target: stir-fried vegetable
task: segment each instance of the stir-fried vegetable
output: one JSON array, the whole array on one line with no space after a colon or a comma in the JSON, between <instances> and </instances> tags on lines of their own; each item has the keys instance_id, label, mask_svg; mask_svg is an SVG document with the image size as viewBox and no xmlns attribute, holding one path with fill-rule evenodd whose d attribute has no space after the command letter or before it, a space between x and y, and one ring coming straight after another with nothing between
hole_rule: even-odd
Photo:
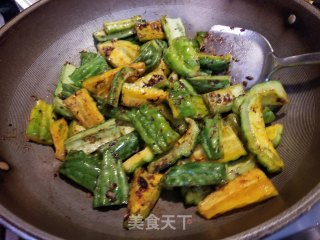
<instances>
[{"instance_id":1,"label":"stir-fried vegetable","mask_svg":"<svg viewBox=\"0 0 320 240\"><path fill-rule=\"evenodd\" d=\"M222 162L229 162L238 159L242 156L246 155L247 153L242 143L237 135L233 129L230 125L222 126L222 130L221 135L222 133L221 141L223 149L223 157L222 157L217 161Z\"/></svg>"},{"instance_id":2,"label":"stir-fried vegetable","mask_svg":"<svg viewBox=\"0 0 320 240\"><path fill-rule=\"evenodd\" d=\"M164 58L165 61L168 66L179 74L184 77L193 77L197 75L200 69L200 66L197 53L192 44L192 42L185 37L181 37L173 39L171 44L165 53Z\"/></svg>"},{"instance_id":3,"label":"stir-fried vegetable","mask_svg":"<svg viewBox=\"0 0 320 240\"><path fill-rule=\"evenodd\" d=\"M104 22L102 27L93 33L98 53L85 51L80 52L80 66L66 62L62 67L54 94L52 105L40 100L32 110L26 132L27 139L41 144L54 145L56 158L62 160L59 173L93 194L93 207L97 208L128 204L123 226L129 229L133 217L138 225L148 217L160 196L163 186L166 190L180 192L186 205L197 205L198 212L205 218L209 219L225 212L267 199L279 194L271 182L259 167L271 173L279 172L284 166L284 162L275 148L281 143L284 126L280 123L273 123L277 118L277 110L289 101L284 88L279 81L270 81L257 84L246 92L242 84L234 84L228 71L233 59L229 52L219 56L206 53L204 46L209 32L197 32L195 37L189 39L186 35L186 30L181 19L163 16L159 19L147 21L140 16L134 16L126 19Z\"/></svg>"},{"instance_id":4,"label":"stir-fried vegetable","mask_svg":"<svg viewBox=\"0 0 320 240\"><path fill-rule=\"evenodd\" d=\"M195 121L191 119L187 118L186 119L186 120L189 125L188 129L184 135L176 142L171 150L165 155L150 164L149 164L148 168L149 172L160 172L169 167L175 164L180 158L185 157L189 157L191 154L193 150L200 130L199 129Z\"/></svg>"},{"instance_id":5,"label":"stir-fried vegetable","mask_svg":"<svg viewBox=\"0 0 320 240\"><path fill-rule=\"evenodd\" d=\"M145 104L152 103L158 104L161 103L167 98L168 94L167 92L162 90L162 89L153 88L153 87L148 88L137 86L136 84L124 83L124 84L122 88L121 104L124 106L131 107L138 107Z\"/></svg>"},{"instance_id":6,"label":"stir-fried vegetable","mask_svg":"<svg viewBox=\"0 0 320 240\"><path fill-rule=\"evenodd\" d=\"M247 142L248 149L253 153L257 155L258 160L262 165L266 167L269 172L275 172L279 171L283 168L284 164L282 159L277 152L273 146L267 134L262 114L262 95L251 95L246 97L241 107L240 113L242 126Z\"/></svg>"},{"instance_id":7,"label":"stir-fried vegetable","mask_svg":"<svg viewBox=\"0 0 320 240\"><path fill-rule=\"evenodd\" d=\"M245 94L244 89L242 84L237 84L232 86L222 89L207 93L203 95L203 98L209 109L212 114L222 113L231 111L233 103L233 100L238 97Z\"/></svg>"},{"instance_id":8,"label":"stir-fried vegetable","mask_svg":"<svg viewBox=\"0 0 320 240\"><path fill-rule=\"evenodd\" d=\"M222 158L224 155L223 147L222 142L222 120L220 115L216 115L213 119L209 118L205 118L204 121L204 126L201 132L200 133L199 140L203 148L205 153L210 160L216 160Z\"/></svg>"},{"instance_id":9,"label":"stir-fried vegetable","mask_svg":"<svg viewBox=\"0 0 320 240\"><path fill-rule=\"evenodd\" d=\"M94 190L93 207L95 208L105 206L126 204L128 200L129 188L128 182L120 161L117 161L109 150L106 150L103 155L100 173L97 179L96 185Z\"/></svg>"},{"instance_id":10,"label":"stir-fried vegetable","mask_svg":"<svg viewBox=\"0 0 320 240\"><path fill-rule=\"evenodd\" d=\"M223 88L228 87L230 83L231 77L232 76L223 75L213 76L209 75L206 75L202 76L198 76L190 78L188 78L188 80L195 90L199 93L206 93Z\"/></svg>"},{"instance_id":11,"label":"stir-fried vegetable","mask_svg":"<svg viewBox=\"0 0 320 240\"><path fill-rule=\"evenodd\" d=\"M186 205L198 205L198 203L202 201L205 197L213 191L212 187L210 186L192 186L190 187L181 187L181 193L184 198L184 201Z\"/></svg>"},{"instance_id":12,"label":"stir-fried vegetable","mask_svg":"<svg viewBox=\"0 0 320 240\"><path fill-rule=\"evenodd\" d=\"M161 69L155 69L155 70L149 73L136 81L135 80L135 84L141 87L150 87L161 88L165 88L169 86L169 82L163 70Z\"/></svg>"},{"instance_id":13,"label":"stir-fried vegetable","mask_svg":"<svg viewBox=\"0 0 320 240\"><path fill-rule=\"evenodd\" d=\"M191 85L187 81L182 79L173 83L173 89L169 90L168 103L172 111L173 117L179 119L188 117L197 118L201 118L205 117L208 113L208 111L201 96L197 94Z\"/></svg>"},{"instance_id":14,"label":"stir-fried vegetable","mask_svg":"<svg viewBox=\"0 0 320 240\"><path fill-rule=\"evenodd\" d=\"M134 63L124 66L109 70L99 75L86 79L81 85L85 88L96 97L100 98L101 99L106 99L108 96L112 82L113 79L116 74L124 67L134 68L138 72L139 76L145 72L145 64L142 62L137 62L139 63ZM125 79L128 81L135 80L136 80L133 75L132 78Z\"/></svg>"},{"instance_id":15,"label":"stir-fried vegetable","mask_svg":"<svg viewBox=\"0 0 320 240\"><path fill-rule=\"evenodd\" d=\"M101 167L101 157L106 150L110 151L115 159L121 162L129 157L140 149L140 139L135 131L105 144L98 148L98 154L86 154L82 151L71 151L67 156L63 164L60 168L60 173L68 177L91 192L93 192L95 188L97 178L99 175Z\"/></svg>"},{"instance_id":16,"label":"stir-fried vegetable","mask_svg":"<svg viewBox=\"0 0 320 240\"><path fill-rule=\"evenodd\" d=\"M230 62L231 62L232 58L231 54L227 54L223 56L219 56L211 55L203 53L199 53L198 56L201 68L209 69L215 72L222 72L228 70Z\"/></svg>"},{"instance_id":17,"label":"stir-fried vegetable","mask_svg":"<svg viewBox=\"0 0 320 240\"><path fill-rule=\"evenodd\" d=\"M267 135L268 137L271 141L274 147L276 147L280 144L282 136L283 130L283 125L278 123L270 126L266 128Z\"/></svg>"},{"instance_id":18,"label":"stir-fried vegetable","mask_svg":"<svg viewBox=\"0 0 320 240\"><path fill-rule=\"evenodd\" d=\"M275 196L279 194L272 183L261 170L256 168L238 177L231 181L223 187L215 191L209 195L202 201L198 204L198 210L201 215L206 218L209 219L215 216L237 208L243 207L253 203L262 201Z\"/></svg>"},{"instance_id":19,"label":"stir-fried vegetable","mask_svg":"<svg viewBox=\"0 0 320 240\"><path fill-rule=\"evenodd\" d=\"M151 40L142 45L141 47L139 56L135 59L135 62L144 62L146 65L146 71L149 72L156 68L159 64L160 63L163 51L166 46L166 44L162 44L162 40Z\"/></svg>"},{"instance_id":20,"label":"stir-fried vegetable","mask_svg":"<svg viewBox=\"0 0 320 240\"><path fill-rule=\"evenodd\" d=\"M104 121L104 117L103 116L98 109L96 103L90 95L88 91L83 88L77 91L77 92L66 99L65 98L64 103L69 110L71 111L74 116L84 127L89 128L93 127L103 122Z\"/></svg>"},{"instance_id":21,"label":"stir-fried vegetable","mask_svg":"<svg viewBox=\"0 0 320 240\"><path fill-rule=\"evenodd\" d=\"M41 144L45 144L50 145L53 143L52 138L50 131L50 127L53 122L54 122L55 118L55 114L54 114L52 105L48 104L42 100L38 100L35 106L32 110L30 116L28 125L26 131L26 137L30 140Z\"/></svg>"},{"instance_id":22,"label":"stir-fried vegetable","mask_svg":"<svg viewBox=\"0 0 320 240\"><path fill-rule=\"evenodd\" d=\"M128 79L134 76L137 76L137 72L135 69L131 68L124 67L117 73L116 74L113 79L111 84L110 91L107 98L107 103L112 106L117 108L119 100L123 85L127 79Z\"/></svg>"},{"instance_id":23,"label":"stir-fried vegetable","mask_svg":"<svg viewBox=\"0 0 320 240\"><path fill-rule=\"evenodd\" d=\"M154 154L152 150L148 147L145 147L143 150L137 153L130 158L126 160L123 164L123 165L125 172L130 173L134 172L136 169L142 166L147 163L151 162L154 158Z\"/></svg>"},{"instance_id":24,"label":"stir-fried vegetable","mask_svg":"<svg viewBox=\"0 0 320 240\"><path fill-rule=\"evenodd\" d=\"M172 43L173 39L184 36L186 36L185 28L183 23L181 19L179 18L169 18L166 16L162 16L161 19L161 23L165 33L167 39L170 45Z\"/></svg>"},{"instance_id":25,"label":"stir-fried vegetable","mask_svg":"<svg viewBox=\"0 0 320 240\"><path fill-rule=\"evenodd\" d=\"M164 33L162 29L162 26L160 21L154 21L150 22L143 22L136 24L136 27L135 27L139 41L143 42L156 39L164 39L165 37Z\"/></svg>"},{"instance_id":26,"label":"stir-fried vegetable","mask_svg":"<svg viewBox=\"0 0 320 240\"><path fill-rule=\"evenodd\" d=\"M97 126L78 133L72 136L65 141L65 145L67 152L76 151L83 151L86 153L91 153L97 150L101 146L106 143L114 140L121 136L121 133L119 127L114 119L109 120Z\"/></svg>"},{"instance_id":27,"label":"stir-fried vegetable","mask_svg":"<svg viewBox=\"0 0 320 240\"><path fill-rule=\"evenodd\" d=\"M197 32L195 37L194 39L197 43L199 51L202 52L203 50L204 43L205 39L208 35L208 32L200 31L201 32Z\"/></svg>"},{"instance_id":28,"label":"stir-fried vegetable","mask_svg":"<svg viewBox=\"0 0 320 240\"><path fill-rule=\"evenodd\" d=\"M101 55L104 56L108 63L114 67L117 67L127 65L133 63L139 54L141 48L137 45L125 40L116 40L114 41L108 41L97 45L98 50Z\"/></svg>"},{"instance_id":29,"label":"stir-fried vegetable","mask_svg":"<svg viewBox=\"0 0 320 240\"><path fill-rule=\"evenodd\" d=\"M109 69L110 68L100 54L95 54L85 61L82 60L82 64L79 68L75 69L69 77L70 77L70 79L76 87L81 87L82 82L89 77L97 75Z\"/></svg>"},{"instance_id":30,"label":"stir-fried vegetable","mask_svg":"<svg viewBox=\"0 0 320 240\"><path fill-rule=\"evenodd\" d=\"M163 181L165 186L170 187L195 186L201 186L222 184L226 179L226 174L225 165L220 163L211 162L207 161L208 162L203 162L199 163L195 162L188 162L181 165L175 166L171 168L166 174Z\"/></svg>"},{"instance_id":31,"label":"stir-fried vegetable","mask_svg":"<svg viewBox=\"0 0 320 240\"><path fill-rule=\"evenodd\" d=\"M168 150L179 138L179 134L173 130L169 124L163 116L159 112L156 108L145 105L136 110L131 110L129 113L129 117L132 123L148 146L151 148L154 153L159 154L164 152Z\"/></svg>"},{"instance_id":32,"label":"stir-fried vegetable","mask_svg":"<svg viewBox=\"0 0 320 240\"><path fill-rule=\"evenodd\" d=\"M101 42L109 41L111 40L115 40L128 37L134 34L135 32L135 25L141 20L141 16L134 16L131 18L125 19L117 21L108 22L104 22L103 26L103 30L98 31L93 33L94 38L98 41Z\"/></svg>"},{"instance_id":33,"label":"stir-fried vegetable","mask_svg":"<svg viewBox=\"0 0 320 240\"><path fill-rule=\"evenodd\" d=\"M66 90L65 86L68 85L72 85L73 83L74 82L70 79L70 75L76 70L76 67L73 65L69 63L65 63L62 68L56 88L54 94L54 96L60 98L64 98L72 94L73 93L69 93L65 92Z\"/></svg>"},{"instance_id":34,"label":"stir-fried vegetable","mask_svg":"<svg viewBox=\"0 0 320 240\"><path fill-rule=\"evenodd\" d=\"M93 192L95 188L96 184L96 180L100 173L100 162L99 158L95 155L88 155L81 151L74 151L69 153L65 159L59 170L60 174L67 176L69 178L81 186L90 191Z\"/></svg>"},{"instance_id":35,"label":"stir-fried vegetable","mask_svg":"<svg viewBox=\"0 0 320 240\"><path fill-rule=\"evenodd\" d=\"M161 185L160 185L163 174L155 173L149 173L142 168L140 168L135 171L134 176L130 188L129 199L128 203L127 212L124 219L124 227L127 228L128 226L128 221L130 217L140 215L141 217L140 221L146 218L150 213L152 209L155 205L160 196L161 190Z\"/></svg>"},{"instance_id":36,"label":"stir-fried vegetable","mask_svg":"<svg viewBox=\"0 0 320 240\"><path fill-rule=\"evenodd\" d=\"M64 160L65 156L65 148L64 143L65 141L68 137L69 133L69 129L68 124L65 119L62 118L52 123L50 127L50 131L55 148L55 157L60 160Z\"/></svg>"}]
</instances>

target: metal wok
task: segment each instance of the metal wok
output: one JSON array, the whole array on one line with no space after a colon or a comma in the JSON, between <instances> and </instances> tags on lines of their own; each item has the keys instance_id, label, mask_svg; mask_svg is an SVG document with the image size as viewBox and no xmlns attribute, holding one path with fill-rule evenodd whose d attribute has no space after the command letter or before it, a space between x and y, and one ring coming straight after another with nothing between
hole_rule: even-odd
<instances>
[{"instance_id":1,"label":"metal wok","mask_svg":"<svg viewBox=\"0 0 320 240\"><path fill-rule=\"evenodd\" d=\"M281 70L273 78L282 80L292 102L281 110L279 121L285 124L285 131L279 151L286 164L284 171L272 179L280 192L280 196L259 204L242 209L209 221L204 220L197 215L194 208L185 209L178 196L166 191L153 211L156 216L168 214L181 215L192 214L192 224L188 224L185 228L143 231L139 230L123 231L121 223L125 208L115 208L108 211L97 211L91 209L91 201L81 189L72 186L56 174L60 163L55 159L51 148L26 142L24 136L28 115L36 97L51 101L51 93L55 86L60 69L65 60L76 63L80 50L94 50L91 33L99 28L104 20L117 19L139 14L150 20L156 19L165 14L174 17L182 17L190 36L198 30L207 30L212 24L218 24L243 27L257 31L266 36L279 56L287 56L320 50L320 13L302 0L263 1L259 0L184 0L180 1L158 0L143 1L105 0L88 1L84 0L60 0L50 1L44 0L27 10L0 30L0 159L9 163L13 169L7 173L0 172L0 222L13 229L27 238L54 239L112 239L116 238L157 239L164 238L187 239L214 239L228 237L233 237L238 239L257 238L270 234L309 209L320 197L320 123L320 66L301 67ZM288 24L287 17L293 13L297 17L295 24Z\"/></svg>"}]
</instances>

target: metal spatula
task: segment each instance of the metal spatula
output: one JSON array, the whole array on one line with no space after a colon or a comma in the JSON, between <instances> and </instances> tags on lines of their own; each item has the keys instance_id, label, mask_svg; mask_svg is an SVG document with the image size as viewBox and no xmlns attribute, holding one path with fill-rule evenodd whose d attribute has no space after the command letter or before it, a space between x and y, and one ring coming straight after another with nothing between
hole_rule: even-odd
<instances>
[{"instance_id":1,"label":"metal spatula","mask_svg":"<svg viewBox=\"0 0 320 240\"><path fill-rule=\"evenodd\" d=\"M243 82L246 87L249 88L256 83L265 81L271 78L273 73L282 68L289 67L312 64L320 64L320 52L317 52L282 58L277 57L267 39L259 33L242 28L219 25L215 25L210 28L209 34L204 43L205 52L213 53L218 55L222 54L231 53L234 59L230 68L230 74L234 77L233 82Z\"/></svg>"}]
</instances>

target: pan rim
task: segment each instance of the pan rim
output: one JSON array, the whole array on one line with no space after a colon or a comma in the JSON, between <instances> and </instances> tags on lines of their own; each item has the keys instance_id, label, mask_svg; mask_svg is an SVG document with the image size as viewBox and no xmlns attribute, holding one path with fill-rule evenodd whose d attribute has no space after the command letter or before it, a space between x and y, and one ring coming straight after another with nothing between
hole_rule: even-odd
<instances>
[{"instance_id":1,"label":"pan rim","mask_svg":"<svg viewBox=\"0 0 320 240\"><path fill-rule=\"evenodd\" d=\"M225 239L250 239L261 238L267 236L291 222L304 213L308 212L320 199L320 183L318 183L309 193L286 210L267 221L257 226L227 238ZM14 232L21 237L27 240L36 239L61 239L30 224L7 209L0 204L0 224ZM17 16L0 28L0 42L11 29L28 15L35 11L42 6L52 1L53 0L41 0L22 12ZM320 11L311 5L302 0L292 0L296 3L307 10L311 14L320 21Z\"/></svg>"},{"instance_id":2,"label":"pan rim","mask_svg":"<svg viewBox=\"0 0 320 240\"><path fill-rule=\"evenodd\" d=\"M36 10L42 6L46 4L52 0L42 0L35 3L26 9L21 12L16 16L0 28L0 39L15 25L20 22L23 18Z\"/></svg>"}]
</instances>

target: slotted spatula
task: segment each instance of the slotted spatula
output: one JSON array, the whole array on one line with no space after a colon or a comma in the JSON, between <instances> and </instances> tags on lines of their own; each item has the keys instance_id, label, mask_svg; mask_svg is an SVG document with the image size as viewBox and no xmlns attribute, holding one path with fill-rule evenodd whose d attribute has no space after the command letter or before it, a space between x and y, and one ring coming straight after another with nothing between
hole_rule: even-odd
<instances>
[{"instance_id":1,"label":"slotted spatula","mask_svg":"<svg viewBox=\"0 0 320 240\"><path fill-rule=\"evenodd\" d=\"M242 28L219 25L212 26L204 43L205 52L213 53L218 55L222 54L231 53L234 59L230 68L230 75L233 76L233 83L239 83L243 82L247 89L248 88L257 83L271 79L273 73L282 68L312 64L320 64L320 52L310 53L282 58L279 57L275 54L271 45L265 37L254 31Z\"/></svg>"}]
</instances>

